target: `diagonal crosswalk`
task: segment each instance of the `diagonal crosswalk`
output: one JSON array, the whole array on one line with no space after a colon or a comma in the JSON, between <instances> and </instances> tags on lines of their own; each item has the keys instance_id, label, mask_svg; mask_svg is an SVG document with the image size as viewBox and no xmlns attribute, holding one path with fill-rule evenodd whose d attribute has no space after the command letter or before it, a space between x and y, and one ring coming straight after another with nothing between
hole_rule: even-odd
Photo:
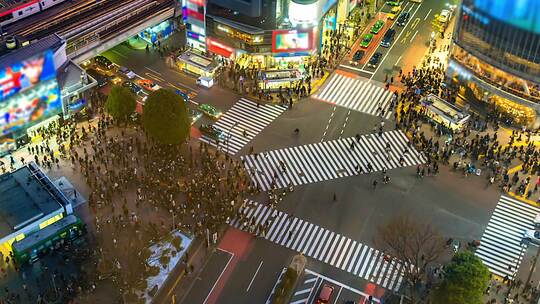
<instances>
[{"instance_id":1,"label":"diagonal crosswalk","mask_svg":"<svg viewBox=\"0 0 540 304\"><path fill-rule=\"evenodd\" d=\"M397 291L403 279L403 270L404 264L395 259L391 259L382 252L342 235L272 208L252 201L246 200L240 211L239 217L231 222L232 226L261 236L267 240L298 252L302 252L306 256L335 267L388 289Z\"/></svg>"},{"instance_id":2,"label":"diagonal crosswalk","mask_svg":"<svg viewBox=\"0 0 540 304\"><path fill-rule=\"evenodd\" d=\"M248 99L242 98L222 116L219 120L214 123L214 126L224 132L224 139L218 142L204 135L200 139L202 141L212 145L232 155L237 153L249 142L274 120L282 114L287 108L281 105L259 104Z\"/></svg>"},{"instance_id":3,"label":"diagonal crosswalk","mask_svg":"<svg viewBox=\"0 0 540 304\"><path fill-rule=\"evenodd\" d=\"M357 111L372 115L379 116L389 119L393 116L390 107L393 98L393 92L382 87L376 85L368 81L350 77L335 72L329 79L323 89L318 93L314 97L336 105L344 107Z\"/></svg>"},{"instance_id":4,"label":"diagonal crosswalk","mask_svg":"<svg viewBox=\"0 0 540 304\"><path fill-rule=\"evenodd\" d=\"M281 188L300 185L356 175L362 172L368 172L370 166L375 171L380 171L385 168L389 170L400 167L417 165L425 162L425 157L413 148L402 131L390 131L380 134L370 134L357 137L347 138L265 152L258 154L246 155L241 157L244 164L252 179L262 190L266 191L274 187Z\"/></svg>"},{"instance_id":5,"label":"diagonal crosswalk","mask_svg":"<svg viewBox=\"0 0 540 304\"><path fill-rule=\"evenodd\" d=\"M523 257L527 245L521 243L524 231L528 229L534 229L534 220L540 209L526 203L510 197L505 196L501 196L481 239L479 248L476 250L476 254L490 270L494 274L502 277L507 276L511 278L518 269Z\"/></svg>"}]
</instances>

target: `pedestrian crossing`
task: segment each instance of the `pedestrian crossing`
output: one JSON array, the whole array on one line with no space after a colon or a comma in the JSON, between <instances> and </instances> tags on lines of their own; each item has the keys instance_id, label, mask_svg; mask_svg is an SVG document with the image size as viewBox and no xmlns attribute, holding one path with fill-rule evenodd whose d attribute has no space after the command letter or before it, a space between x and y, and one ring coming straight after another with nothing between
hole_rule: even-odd
<instances>
[{"instance_id":1,"label":"pedestrian crossing","mask_svg":"<svg viewBox=\"0 0 540 304\"><path fill-rule=\"evenodd\" d=\"M379 116L389 119L392 117L392 110L390 106L394 97L393 92L382 87L376 85L368 81L343 75L335 72L329 79L322 90L313 97L317 98L339 106L372 115Z\"/></svg>"},{"instance_id":2,"label":"pedestrian crossing","mask_svg":"<svg viewBox=\"0 0 540 304\"><path fill-rule=\"evenodd\" d=\"M282 114L287 109L284 105L260 104L244 98L241 98L238 102L225 113L213 125L224 133L224 139L217 141L204 135L200 139L202 141L214 146L223 151L233 155L237 153L249 142L274 120Z\"/></svg>"},{"instance_id":3,"label":"pedestrian crossing","mask_svg":"<svg viewBox=\"0 0 540 304\"><path fill-rule=\"evenodd\" d=\"M262 190L266 191L274 187L281 188L300 185L356 175L363 172L376 171L388 170L400 167L417 165L425 162L425 157L411 146L403 131L395 130L376 134L369 134L356 137L346 138L271 151L241 156L242 160L254 183L258 185Z\"/></svg>"},{"instance_id":4,"label":"pedestrian crossing","mask_svg":"<svg viewBox=\"0 0 540 304\"><path fill-rule=\"evenodd\" d=\"M239 212L239 217L231 222L232 226L258 235L274 243L304 254L306 256L335 267L388 289L397 291L401 285L403 278L404 264L386 255L382 252L335 232L269 207L246 199Z\"/></svg>"},{"instance_id":5,"label":"pedestrian crossing","mask_svg":"<svg viewBox=\"0 0 540 304\"><path fill-rule=\"evenodd\" d=\"M494 274L502 277L507 276L511 278L518 269L527 246L521 242L525 230L530 229L534 229L534 220L540 209L524 202L503 195L501 196L481 239L479 248L476 250L476 254L490 270Z\"/></svg>"},{"instance_id":6,"label":"pedestrian crossing","mask_svg":"<svg viewBox=\"0 0 540 304\"><path fill-rule=\"evenodd\" d=\"M289 304L307 304L309 299L315 288L318 282L322 280L322 279L314 274L306 272L304 276L302 281L297 286L294 293L290 299Z\"/></svg>"}]
</instances>

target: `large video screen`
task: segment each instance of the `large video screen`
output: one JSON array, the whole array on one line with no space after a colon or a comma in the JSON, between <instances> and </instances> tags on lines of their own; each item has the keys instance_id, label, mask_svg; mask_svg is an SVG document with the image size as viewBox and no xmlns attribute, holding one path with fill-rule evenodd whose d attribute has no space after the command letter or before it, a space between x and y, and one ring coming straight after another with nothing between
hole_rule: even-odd
<instances>
[{"instance_id":1,"label":"large video screen","mask_svg":"<svg viewBox=\"0 0 540 304\"><path fill-rule=\"evenodd\" d=\"M39 83L45 81L56 78L53 55L52 51L48 51L43 54L27 59L12 65L0 69L0 102L18 93L29 89Z\"/></svg>"},{"instance_id":2,"label":"large video screen","mask_svg":"<svg viewBox=\"0 0 540 304\"><path fill-rule=\"evenodd\" d=\"M286 53L303 52L308 51L312 49L313 35L312 29L307 30L281 30L273 31L272 47L272 51L276 53Z\"/></svg>"},{"instance_id":3,"label":"large video screen","mask_svg":"<svg viewBox=\"0 0 540 304\"><path fill-rule=\"evenodd\" d=\"M62 106L60 89L55 78L39 83L31 88L17 94L7 99L0 101L0 136L5 135L23 129L25 129L54 115L60 113Z\"/></svg>"},{"instance_id":4,"label":"large video screen","mask_svg":"<svg viewBox=\"0 0 540 304\"><path fill-rule=\"evenodd\" d=\"M537 33L540 33L540 0L465 0L464 4L470 7L471 9L480 11L490 16L520 28Z\"/></svg>"}]
</instances>

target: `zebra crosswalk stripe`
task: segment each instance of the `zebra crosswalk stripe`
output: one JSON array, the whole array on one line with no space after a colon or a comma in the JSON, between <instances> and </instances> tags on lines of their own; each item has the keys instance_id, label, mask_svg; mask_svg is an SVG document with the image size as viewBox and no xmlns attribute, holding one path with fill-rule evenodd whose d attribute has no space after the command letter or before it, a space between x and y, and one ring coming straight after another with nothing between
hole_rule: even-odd
<instances>
[{"instance_id":1,"label":"zebra crosswalk stripe","mask_svg":"<svg viewBox=\"0 0 540 304\"><path fill-rule=\"evenodd\" d=\"M403 131L395 130L378 134L369 134L360 136L358 140L353 137L269 151L258 154L245 155L241 157L246 168L253 182L257 184L264 191L271 189L274 185L278 188L284 188L291 185L295 186L339 178L358 175L357 166L361 167L364 172L368 172L368 165L371 165L374 171L380 171L385 168L389 170L400 167L417 165L425 162L425 157L411 146ZM403 164L399 163L401 157Z\"/></svg>"},{"instance_id":2,"label":"zebra crosswalk stripe","mask_svg":"<svg viewBox=\"0 0 540 304\"><path fill-rule=\"evenodd\" d=\"M506 276L513 277L522 261L527 245L522 242L524 231L528 229L534 229L534 219L540 211L539 208L513 198L502 195L500 198L481 239L479 248L476 250L476 254L490 270L494 274L502 277Z\"/></svg>"},{"instance_id":3,"label":"zebra crosswalk stripe","mask_svg":"<svg viewBox=\"0 0 540 304\"><path fill-rule=\"evenodd\" d=\"M338 73L334 73L327 82L323 89L317 94L314 97L336 105L372 115L380 116L382 108L384 112L384 117L388 119L392 117L392 112L390 108L391 101L394 97L393 92L368 81L349 77Z\"/></svg>"},{"instance_id":4,"label":"zebra crosswalk stripe","mask_svg":"<svg viewBox=\"0 0 540 304\"><path fill-rule=\"evenodd\" d=\"M260 237L295 251L301 252L307 256L337 268L391 290L397 291L401 284L403 273L403 264L395 259L387 261L384 253L343 235L329 230L312 223L250 200L246 200L239 212L239 216L231 222L231 226L251 232L249 225L262 225L268 228L266 233L261 233Z\"/></svg>"},{"instance_id":5,"label":"zebra crosswalk stripe","mask_svg":"<svg viewBox=\"0 0 540 304\"><path fill-rule=\"evenodd\" d=\"M242 98L225 113L213 125L225 134L225 138L218 142L204 135L200 139L200 140L216 147L234 156L239 151L266 127L271 123L287 109L283 105L258 104L248 99Z\"/></svg>"}]
</instances>

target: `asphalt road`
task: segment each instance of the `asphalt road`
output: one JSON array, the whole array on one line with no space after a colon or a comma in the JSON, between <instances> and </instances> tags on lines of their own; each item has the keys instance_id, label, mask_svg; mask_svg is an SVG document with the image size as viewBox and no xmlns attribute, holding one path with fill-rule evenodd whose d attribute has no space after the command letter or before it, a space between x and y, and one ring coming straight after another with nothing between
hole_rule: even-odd
<instances>
[{"instance_id":1,"label":"asphalt road","mask_svg":"<svg viewBox=\"0 0 540 304\"><path fill-rule=\"evenodd\" d=\"M384 82L386 75L389 77L399 74L399 70L407 71L407 69L411 69L413 65L417 65L428 49L430 37L433 30L431 23L435 15L445 8L445 1L428 1L420 3L404 2L402 12L409 12L411 16L407 24L403 27L396 24L394 20L386 20L387 26L375 36L374 40L366 52L365 58L362 60L360 65L351 67L349 60L356 50L361 49L358 45L352 49L349 55L342 64L341 68L357 74L363 77L377 81ZM379 45L380 39L384 36L384 32L391 27L396 30L395 38L393 43L390 47L386 48ZM367 62L375 52L380 52L383 56L379 64L376 68L371 68L367 66ZM389 12L390 7L386 5L381 9L378 18L386 19L385 12ZM364 33L368 33L376 17L366 28Z\"/></svg>"},{"instance_id":2,"label":"asphalt road","mask_svg":"<svg viewBox=\"0 0 540 304\"><path fill-rule=\"evenodd\" d=\"M404 214L430 222L446 237L467 241L480 238L500 195L495 188L486 188L485 179L474 176L466 178L443 167L437 177L416 178L414 166L388 171L392 180L389 185L380 185L375 191L371 186L372 180L381 178L381 172L298 186L279 206L279 210L323 228L375 248L377 228L395 215ZM268 298L279 274L297 252L260 238L249 237L247 249L229 263L230 256L222 251L216 251L200 274L195 286L182 303L264 303ZM373 132L373 127L380 124L379 118L323 102L314 98L307 98L283 113L240 150L238 155L246 154L250 146L257 152L293 147ZM397 32L394 45L387 49L377 47L377 51L383 51L383 60L379 67L370 73L356 72L362 76L384 82L385 74L396 73L401 67L405 70L417 64L427 48L433 15L444 7L440 1L427 0L420 4L407 4L404 9L410 11L412 16L408 24ZM241 96L216 86L208 91L195 86L195 79L169 68L158 55L120 45L104 54L115 63L127 66L143 78L150 78L162 86L176 89L180 88L195 93L194 100L198 103L210 103L223 110L229 109ZM363 292L373 292L373 284L359 277L316 259L308 258L308 268ZM254 200L264 204L268 199L264 194ZM392 121L386 121L385 130L392 130L394 126ZM296 127L300 130L299 135L293 132ZM332 201L335 193L337 201ZM219 275L226 270L224 277ZM344 297L348 291L342 291Z\"/></svg>"}]
</instances>

